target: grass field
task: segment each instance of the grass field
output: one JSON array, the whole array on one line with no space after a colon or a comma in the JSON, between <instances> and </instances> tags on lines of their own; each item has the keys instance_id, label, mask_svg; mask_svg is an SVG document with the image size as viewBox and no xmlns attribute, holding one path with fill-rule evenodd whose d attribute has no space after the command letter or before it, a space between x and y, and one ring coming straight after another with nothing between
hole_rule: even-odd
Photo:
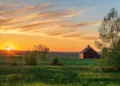
<instances>
[{"instance_id":1,"label":"grass field","mask_svg":"<svg viewBox=\"0 0 120 86\"><path fill-rule=\"evenodd\" d=\"M19 65L13 66L9 66L2 63L1 62L0 69L0 86L120 86L120 72L103 72L100 66L101 62L98 61L100 60L81 60L76 58L76 59L65 58L61 58L60 61L63 65L64 66L52 66L49 64L51 60L51 58L43 58L45 59L40 59L40 61L38 65L36 66L28 66L22 65L22 63L19 63ZM22 62L22 60L20 61Z\"/></svg>"}]
</instances>

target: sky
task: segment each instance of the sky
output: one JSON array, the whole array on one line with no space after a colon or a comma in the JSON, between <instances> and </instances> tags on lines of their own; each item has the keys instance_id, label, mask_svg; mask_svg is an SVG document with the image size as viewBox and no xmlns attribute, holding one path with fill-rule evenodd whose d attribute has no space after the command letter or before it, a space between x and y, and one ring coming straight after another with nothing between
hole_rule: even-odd
<instances>
[{"instance_id":1,"label":"sky","mask_svg":"<svg viewBox=\"0 0 120 86\"><path fill-rule=\"evenodd\" d=\"M17 50L29 50L34 49L34 46L39 44L43 44L49 47L50 51L69 52L79 52L83 49L89 45L94 49L98 51L99 51L96 47L94 43L96 39L98 39L99 35L98 32L99 25L100 26L103 19L107 14L110 10L111 8L115 8L119 13L120 9L120 4L119 6L120 0L0 0L0 49L5 49L6 46L12 46Z\"/></svg>"}]
</instances>

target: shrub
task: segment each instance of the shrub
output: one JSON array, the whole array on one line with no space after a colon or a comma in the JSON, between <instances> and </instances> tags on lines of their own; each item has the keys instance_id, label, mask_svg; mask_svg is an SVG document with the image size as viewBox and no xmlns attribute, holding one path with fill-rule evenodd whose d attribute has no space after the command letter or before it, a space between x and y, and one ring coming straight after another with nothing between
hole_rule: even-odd
<instances>
[{"instance_id":1,"label":"shrub","mask_svg":"<svg viewBox=\"0 0 120 86\"><path fill-rule=\"evenodd\" d=\"M15 63L11 63L10 66L17 66L18 64L14 62Z\"/></svg>"},{"instance_id":2,"label":"shrub","mask_svg":"<svg viewBox=\"0 0 120 86\"><path fill-rule=\"evenodd\" d=\"M114 45L112 49L109 53L109 60L108 58L109 65L111 65L118 68L119 70L120 68L120 40L115 44Z\"/></svg>"},{"instance_id":3,"label":"shrub","mask_svg":"<svg viewBox=\"0 0 120 86\"><path fill-rule=\"evenodd\" d=\"M58 57L53 57L53 58L50 63L51 65L55 65L62 66L62 65L59 60Z\"/></svg>"},{"instance_id":4,"label":"shrub","mask_svg":"<svg viewBox=\"0 0 120 86\"><path fill-rule=\"evenodd\" d=\"M13 56L6 56L6 64L12 66L14 66L11 64L16 64L17 66L17 63L15 61Z\"/></svg>"},{"instance_id":5,"label":"shrub","mask_svg":"<svg viewBox=\"0 0 120 86\"><path fill-rule=\"evenodd\" d=\"M35 52L29 51L26 55L24 61L25 59L25 64L28 65L37 65L37 61L36 57Z\"/></svg>"},{"instance_id":6,"label":"shrub","mask_svg":"<svg viewBox=\"0 0 120 86\"><path fill-rule=\"evenodd\" d=\"M111 66L107 66L102 68L103 72L113 72L118 71L120 70L116 67Z\"/></svg>"}]
</instances>

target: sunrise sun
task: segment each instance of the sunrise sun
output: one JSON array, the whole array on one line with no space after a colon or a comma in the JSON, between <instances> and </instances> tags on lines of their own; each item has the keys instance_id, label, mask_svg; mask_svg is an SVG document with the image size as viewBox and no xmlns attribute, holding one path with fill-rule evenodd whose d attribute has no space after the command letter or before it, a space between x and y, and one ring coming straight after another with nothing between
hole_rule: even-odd
<instances>
[{"instance_id":1,"label":"sunrise sun","mask_svg":"<svg viewBox=\"0 0 120 86\"><path fill-rule=\"evenodd\" d=\"M5 46L5 48L4 49L8 51L12 50L16 50L15 49L14 47L9 45L10 46Z\"/></svg>"}]
</instances>

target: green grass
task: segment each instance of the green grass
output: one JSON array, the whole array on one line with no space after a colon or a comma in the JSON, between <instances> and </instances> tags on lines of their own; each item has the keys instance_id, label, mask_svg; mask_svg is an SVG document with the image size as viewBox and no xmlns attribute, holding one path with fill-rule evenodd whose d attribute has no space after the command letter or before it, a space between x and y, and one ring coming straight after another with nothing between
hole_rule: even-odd
<instances>
[{"instance_id":1,"label":"green grass","mask_svg":"<svg viewBox=\"0 0 120 86\"><path fill-rule=\"evenodd\" d=\"M36 66L31 66L23 65L23 61L21 57L21 60L19 59L15 59L17 60L19 65L17 66L10 66L1 64L0 67L0 86L120 86L120 72L103 72L100 66L101 62L98 61L100 60L85 60L75 59L61 58L60 61L64 66L52 66L49 64L51 60L51 58L40 59L40 61L38 65ZM19 62L21 61L21 63Z\"/></svg>"}]
</instances>

